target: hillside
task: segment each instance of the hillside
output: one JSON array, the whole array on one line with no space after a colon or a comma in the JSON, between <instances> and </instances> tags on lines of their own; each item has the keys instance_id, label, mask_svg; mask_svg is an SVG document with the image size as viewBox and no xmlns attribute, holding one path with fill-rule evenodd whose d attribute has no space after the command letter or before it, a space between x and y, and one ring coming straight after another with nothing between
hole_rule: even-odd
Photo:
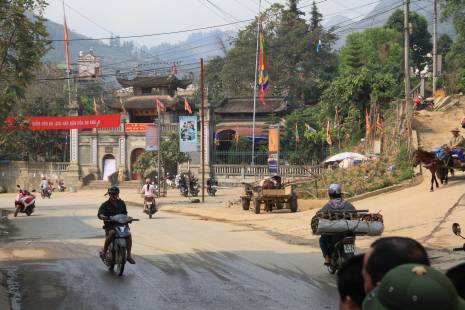
<instances>
[{"instance_id":1,"label":"hillside","mask_svg":"<svg viewBox=\"0 0 465 310\"><path fill-rule=\"evenodd\" d=\"M224 54L231 46L231 39L232 33L217 30L215 31L202 33L202 32L193 33L184 41L172 44L168 43L163 43L153 47L137 46L131 41L123 41L118 39L102 41L93 40L83 41L70 41L70 50L71 60L74 64L80 51L86 51L93 49L97 55L102 56L103 60L103 74L111 73L118 69L121 70L127 70L139 64L151 64L157 62L163 62L180 61L180 67L188 63L198 62L200 57L208 58ZM64 63L64 50L62 41L54 41L49 52L44 56L44 61L50 63ZM63 37L63 25L52 21L47 21L46 25L51 39L56 39L61 40ZM88 38L87 37L69 29L69 36L71 40L77 39Z\"/></svg>"},{"instance_id":2,"label":"hillside","mask_svg":"<svg viewBox=\"0 0 465 310\"><path fill-rule=\"evenodd\" d=\"M351 20L338 22L336 26L336 32L339 36L339 39L335 46L342 46L345 41L345 39L350 33L362 31L367 28L384 25L391 14L397 9L402 9L401 1L397 0L382 0L364 17L358 18L356 22ZM410 10L424 16L428 22L428 29L431 34L432 30L432 4L430 0L418 0L411 3ZM452 37L455 37L455 31L451 21L446 21L438 24L438 34L447 34ZM440 17L440 8L438 4L438 14ZM330 25L336 25L333 23L327 23Z\"/></svg>"}]
</instances>

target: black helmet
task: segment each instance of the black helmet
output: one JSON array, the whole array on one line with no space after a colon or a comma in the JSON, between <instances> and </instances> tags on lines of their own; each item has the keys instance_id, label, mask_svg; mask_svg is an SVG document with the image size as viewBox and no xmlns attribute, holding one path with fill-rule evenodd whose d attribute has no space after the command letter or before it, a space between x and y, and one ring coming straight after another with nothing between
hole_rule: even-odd
<instances>
[{"instance_id":1,"label":"black helmet","mask_svg":"<svg viewBox=\"0 0 465 310\"><path fill-rule=\"evenodd\" d=\"M341 197L342 191L342 187L341 185L336 183L331 183L328 189L328 193L331 198L336 198Z\"/></svg>"},{"instance_id":2,"label":"black helmet","mask_svg":"<svg viewBox=\"0 0 465 310\"><path fill-rule=\"evenodd\" d=\"M119 194L120 192L119 188L116 186L111 186L110 188L109 186L107 193L110 194Z\"/></svg>"}]
</instances>

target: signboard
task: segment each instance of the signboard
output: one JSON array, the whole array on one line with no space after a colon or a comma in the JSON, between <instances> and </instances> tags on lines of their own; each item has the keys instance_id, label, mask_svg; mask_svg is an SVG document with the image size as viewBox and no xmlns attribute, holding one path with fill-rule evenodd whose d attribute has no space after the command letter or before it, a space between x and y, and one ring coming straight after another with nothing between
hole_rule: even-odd
<instances>
[{"instance_id":1,"label":"signboard","mask_svg":"<svg viewBox=\"0 0 465 310\"><path fill-rule=\"evenodd\" d=\"M125 126L125 132L144 132L146 131L146 127L147 123L126 123Z\"/></svg>"},{"instance_id":2,"label":"signboard","mask_svg":"<svg viewBox=\"0 0 465 310\"><path fill-rule=\"evenodd\" d=\"M156 151L158 150L159 140L159 128L157 125L153 124L146 124L146 150L149 151Z\"/></svg>"},{"instance_id":3,"label":"signboard","mask_svg":"<svg viewBox=\"0 0 465 310\"><path fill-rule=\"evenodd\" d=\"M70 116L25 116L24 118L27 125L23 126L25 129L36 130L68 130L73 129L96 128L102 128L119 127L120 125L121 114L107 114L105 115ZM14 128L11 124L16 120L15 116L10 116L6 118L7 127Z\"/></svg>"},{"instance_id":4,"label":"signboard","mask_svg":"<svg viewBox=\"0 0 465 310\"><path fill-rule=\"evenodd\" d=\"M279 125L272 125L269 127L268 134L269 149L268 154L268 169L270 174L278 174L279 170Z\"/></svg>"},{"instance_id":5,"label":"signboard","mask_svg":"<svg viewBox=\"0 0 465 310\"><path fill-rule=\"evenodd\" d=\"M197 116L179 116L179 134L180 152L194 152L198 150L197 127Z\"/></svg>"}]
</instances>

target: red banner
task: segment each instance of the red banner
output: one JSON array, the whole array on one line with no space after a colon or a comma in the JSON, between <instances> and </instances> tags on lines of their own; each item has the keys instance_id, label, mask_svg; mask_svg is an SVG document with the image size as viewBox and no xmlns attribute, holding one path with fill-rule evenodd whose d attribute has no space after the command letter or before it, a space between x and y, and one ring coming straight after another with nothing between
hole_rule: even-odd
<instances>
[{"instance_id":1,"label":"red banner","mask_svg":"<svg viewBox=\"0 0 465 310\"><path fill-rule=\"evenodd\" d=\"M66 130L73 129L96 128L101 128L120 127L120 122L121 114L108 114L104 115L73 116L25 116L24 118L28 124L27 129L34 130ZM15 116L8 116L6 122L10 124L15 120Z\"/></svg>"},{"instance_id":2,"label":"red banner","mask_svg":"<svg viewBox=\"0 0 465 310\"><path fill-rule=\"evenodd\" d=\"M146 132L146 123L126 123L125 126L125 132Z\"/></svg>"}]
</instances>

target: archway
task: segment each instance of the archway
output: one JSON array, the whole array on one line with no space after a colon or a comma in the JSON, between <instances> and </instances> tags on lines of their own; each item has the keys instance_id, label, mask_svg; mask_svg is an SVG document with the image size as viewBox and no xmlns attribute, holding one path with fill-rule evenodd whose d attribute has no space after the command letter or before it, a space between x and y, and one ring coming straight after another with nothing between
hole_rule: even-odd
<instances>
[{"instance_id":1,"label":"archway","mask_svg":"<svg viewBox=\"0 0 465 310\"><path fill-rule=\"evenodd\" d=\"M136 180L140 178L141 177L139 173L134 172L134 167L137 160L144 151L144 149L142 148L136 148L131 152L131 156L130 160L131 160L130 164L131 172L131 178L132 180Z\"/></svg>"},{"instance_id":2,"label":"archway","mask_svg":"<svg viewBox=\"0 0 465 310\"><path fill-rule=\"evenodd\" d=\"M103 158L103 175L102 180L108 181L110 176L116 172L117 170L116 160L114 156L111 154L106 154Z\"/></svg>"}]
</instances>

